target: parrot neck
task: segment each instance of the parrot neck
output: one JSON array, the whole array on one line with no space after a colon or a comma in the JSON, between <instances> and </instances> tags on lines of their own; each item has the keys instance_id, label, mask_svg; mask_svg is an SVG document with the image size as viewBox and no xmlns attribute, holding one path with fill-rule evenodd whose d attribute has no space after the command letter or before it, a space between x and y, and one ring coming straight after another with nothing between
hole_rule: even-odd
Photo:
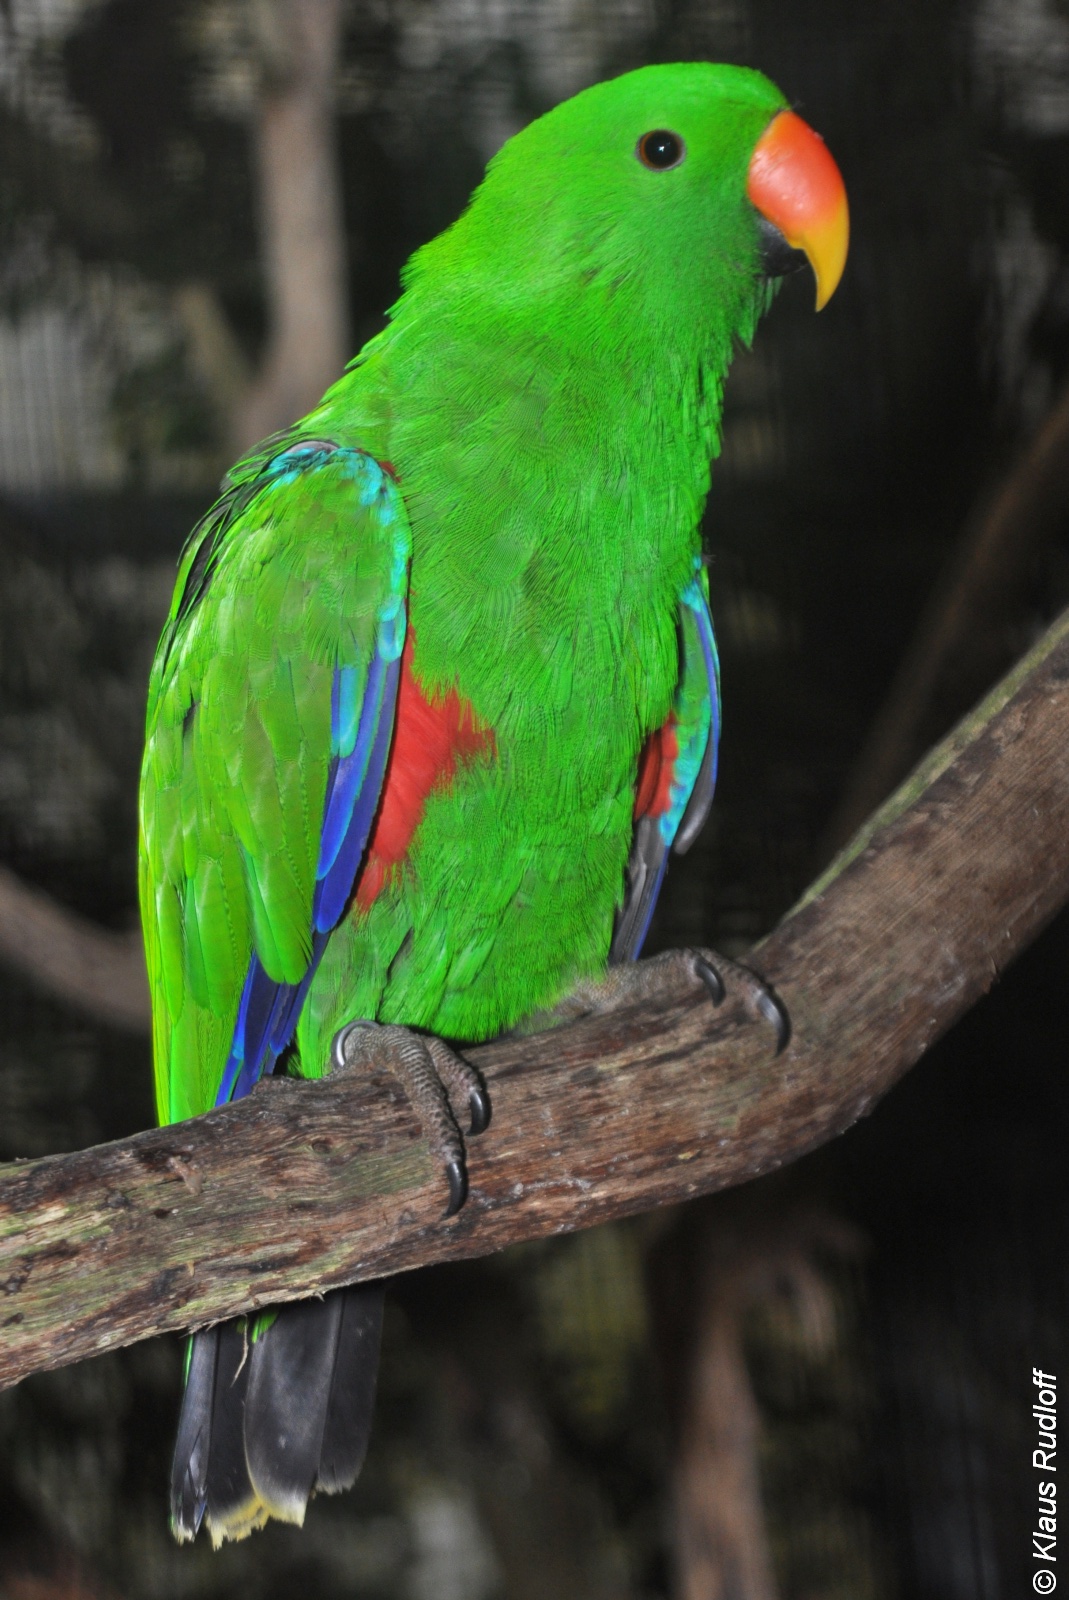
<instances>
[{"instance_id":1,"label":"parrot neck","mask_svg":"<svg viewBox=\"0 0 1069 1600\"><path fill-rule=\"evenodd\" d=\"M683 536L692 548L709 486L711 460L719 453L723 387L741 319L747 340L757 316L672 318L644 304L636 286L595 281L580 295L547 285L536 295L504 297L495 304L479 293L428 296L411 290L398 303L389 326L368 344L308 423L316 428L339 424L365 448L395 464L409 500L429 498L443 512L445 499L468 498L487 506L505 481L522 486L528 507L549 495L560 507L570 491L580 512L596 489L607 505L636 495L650 513L661 507L661 535L671 547ZM628 527L617 515L603 533L625 558L633 556ZM513 505L509 516L525 514L523 505Z\"/></svg>"}]
</instances>

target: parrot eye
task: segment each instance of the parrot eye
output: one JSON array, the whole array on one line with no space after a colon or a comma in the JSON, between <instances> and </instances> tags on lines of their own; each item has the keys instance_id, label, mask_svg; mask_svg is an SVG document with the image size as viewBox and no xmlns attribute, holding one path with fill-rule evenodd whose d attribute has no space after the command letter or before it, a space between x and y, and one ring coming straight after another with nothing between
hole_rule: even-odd
<instances>
[{"instance_id":1,"label":"parrot eye","mask_svg":"<svg viewBox=\"0 0 1069 1600\"><path fill-rule=\"evenodd\" d=\"M685 144L680 136L668 130L658 129L647 133L639 139L636 151L638 159L648 168L655 170L664 170L678 166L683 161L685 154Z\"/></svg>"}]
</instances>

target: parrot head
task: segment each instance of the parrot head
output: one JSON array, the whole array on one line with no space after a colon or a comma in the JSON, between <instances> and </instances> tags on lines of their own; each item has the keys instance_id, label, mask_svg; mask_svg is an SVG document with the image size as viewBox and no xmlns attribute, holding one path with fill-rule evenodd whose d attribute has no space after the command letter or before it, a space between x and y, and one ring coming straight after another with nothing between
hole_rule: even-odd
<instances>
[{"instance_id":1,"label":"parrot head","mask_svg":"<svg viewBox=\"0 0 1069 1600\"><path fill-rule=\"evenodd\" d=\"M649 66L585 90L530 124L501 148L459 222L413 257L405 277L410 288L429 270L440 283L443 275L500 305L510 302L524 314L541 304L558 324L570 305L587 328L636 317L655 329L668 306L677 329L681 318L692 327L748 340L769 296L769 282L808 260L816 277L818 310L827 303L843 272L848 244L848 204L839 170L820 137L788 107L781 92L759 72L734 66L694 63Z\"/></svg>"}]
</instances>

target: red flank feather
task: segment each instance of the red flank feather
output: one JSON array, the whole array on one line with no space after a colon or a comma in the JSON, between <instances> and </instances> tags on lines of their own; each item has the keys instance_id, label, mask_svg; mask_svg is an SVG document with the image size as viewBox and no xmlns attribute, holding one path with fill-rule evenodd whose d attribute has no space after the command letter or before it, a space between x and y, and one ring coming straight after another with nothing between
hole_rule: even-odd
<instances>
[{"instance_id":1,"label":"red flank feather","mask_svg":"<svg viewBox=\"0 0 1069 1600\"><path fill-rule=\"evenodd\" d=\"M649 736L640 757L638 782L634 811L635 819L642 816L659 817L670 808L670 789L674 767L679 751L674 712L662 727Z\"/></svg>"},{"instance_id":2,"label":"red flank feather","mask_svg":"<svg viewBox=\"0 0 1069 1600\"><path fill-rule=\"evenodd\" d=\"M462 701L454 688L440 700L428 700L412 671L414 632L409 628L403 653L393 742L387 767L379 812L369 842L368 854L355 897L356 906L367 910L381 891L390 872L405 857L423 813L425 803L432 790L451 785L457 766L494 749L493 731L478 725L469 702Z\"/></svg>"}]
</instances>

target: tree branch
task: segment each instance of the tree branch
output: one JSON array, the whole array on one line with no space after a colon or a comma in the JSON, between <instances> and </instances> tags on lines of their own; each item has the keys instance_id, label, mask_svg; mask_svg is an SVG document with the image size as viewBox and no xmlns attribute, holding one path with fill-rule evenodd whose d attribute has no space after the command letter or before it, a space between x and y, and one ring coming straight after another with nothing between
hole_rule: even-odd
<instances>
[{"instance_id":1,"label":"tree branch","mask_svg":"<svg viewBox=\"0 0 1069 1600\"><path fill-rule=\"evenodd\" d=\"M138 1032L148 1032L151 1018L141 936L117 934L88 922L43 892L24 883L10 870L0 865L0 960L29 977L37 985L107 1024Z\"/></svg>"},{"instance_id":2,"label":"tree branch","mask_svg":"<svg viewBox=\"0 0 1069 1600\"><path fill-rule=\"evenodd\" d=\"M799 1193L796 1184L744 1188L709 1205L690 1208L686 1223L686 1268L695 1315L679 1409L679 1439L673 1462L676 1600L777 1600L767 1519L761 1495L760 1451L762 1418L745 1357L747 1315L757 1306L792 1304L800 1349L812 1357L835 1344L835 1302L820 1265L821 1256L849 1260L862 1254L863 1240L856 1230Z\"/></svg>"},{"instance_id":3,"label":"tree branch","mask_svg":"<svg viewBox=\"0 0 1069 1600\"><path fill-rule=\"evenodd\" d=\"M522 1238L567 1231L744 1181L813 1149L858 1119L982 993L1069 896L1069 621L1067 612L1007 681L930 757L857 844L755 952L755 961L790 1007L795 1032L787 1053L773 1060L769 1032L731 999L716 1011L681 959L660 1001L538 1036L502 1041L469 1052L492 1089L495 1123L471 1148L469 1202L457 1218L444 1222L445 1186L397 1084L345 1075L316 1084L269 1080L245 1101L188 1122L80 1153L0 1167L0 1383L169 1329L179 1329L352 1281L453 1258L486 1254Z\"/></svg>"},{"instance_id":4,"label":"tree branch","mask_svg":"<svg viewBox=\"0 0 1069 1600\"><path fill-rule=\"evenodd\" d=\"M334 94L342 21L341 0L260 0L253 13L258 19L265 83L254 129L263 256L269 314L269 336L261 372L237 412L234 442L240 452L290 423L318 402L324 390L339 377L350 353L346 283L346 243L334 129Z\"/></svg>"}]
</instances>

